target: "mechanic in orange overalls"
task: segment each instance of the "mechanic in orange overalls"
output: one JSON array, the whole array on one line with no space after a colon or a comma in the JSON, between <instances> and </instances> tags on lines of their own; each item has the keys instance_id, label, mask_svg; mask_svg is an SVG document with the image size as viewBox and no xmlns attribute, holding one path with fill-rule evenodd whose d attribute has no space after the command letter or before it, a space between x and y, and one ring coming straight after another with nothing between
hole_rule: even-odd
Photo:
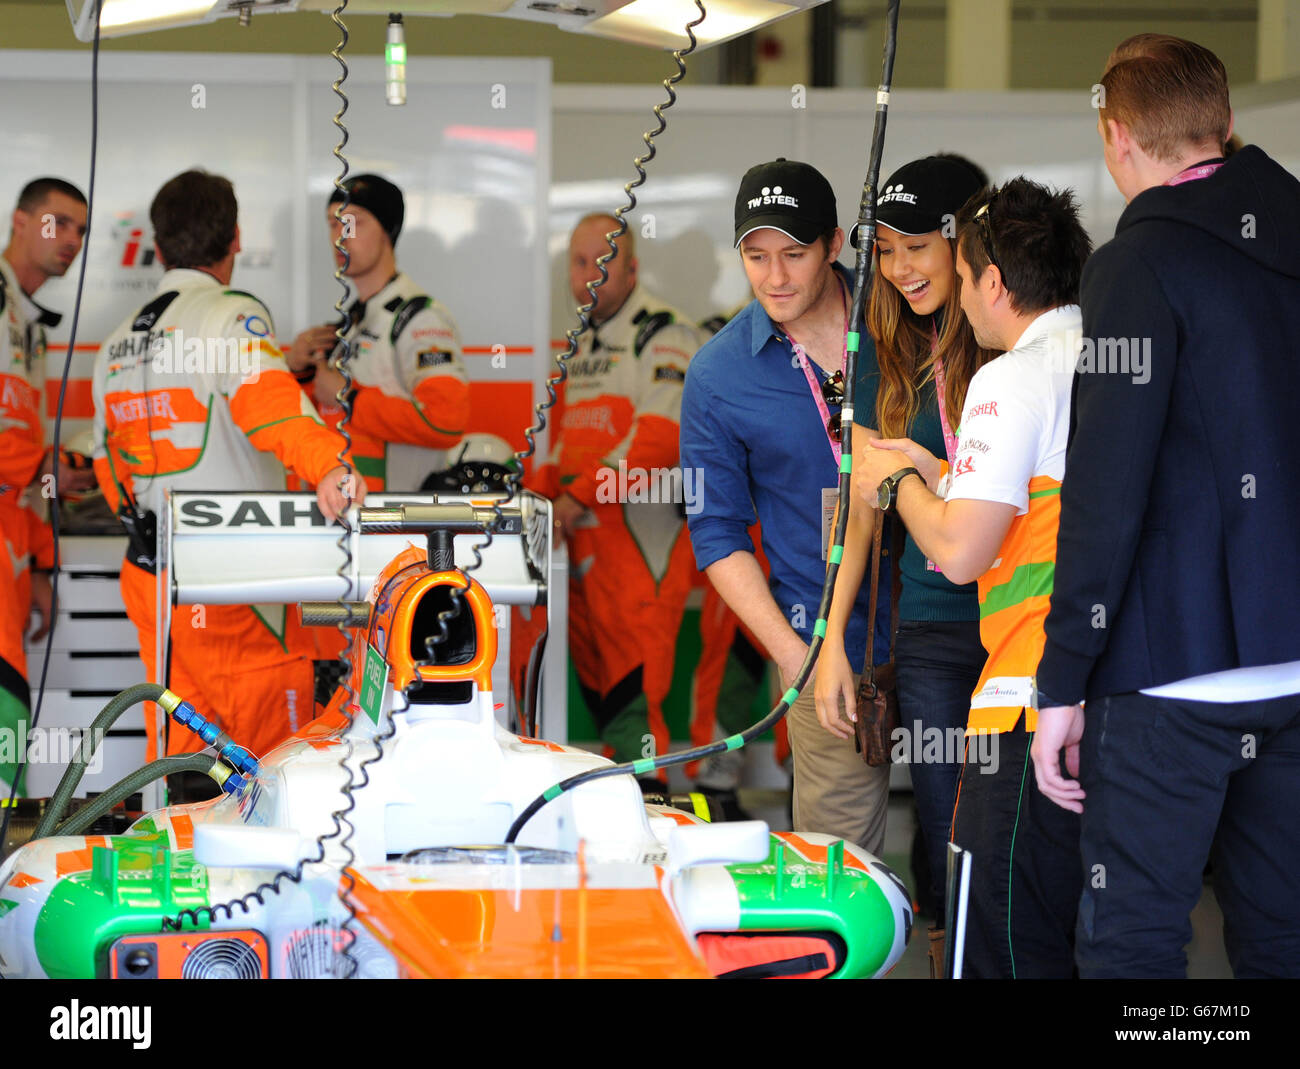
<instances>
[{"instance_id":1,"label":"mechanic in orange overalls","mask_svg":"<svg viewBox=\"0 0 1300 1069\"><path fill-rule=\"evenodd\" d=\"M79 189L62 179L45 177L29 182L22 190L13 214L10 240L0 259L0 542L0 588L7 592L0 604L0 756L0 781L11 786L30 709L24 638L33 604L43 620L33 639L41 639L51 626L51 586L48 572L54 567L52 532L44 514L42 495L52 490L53 454L44 444L42 412L45 401L46 327L56 327L62 317L38 305L32 297L48 278L63 276L80 251L86 227L86 201ZM94 485L90 471L73 469L60 458L59 491L79 491Z\"/></svg>"},{"instance_id":2,"label":"mechanic in orange overalls","mask_svg":"<svg viewBox=\"0 0 1300 1069\"><path fill-rule=\"evenodd\" d=\"M556 535L567 538L570 558L569 640L584 699L614 759L621 762L668 752L669 739L662 708L671 683L676 643L686 599L695 571L681 511L700 490L694 479L671 474L678 465L678 420L686 367L704 336L684 315L639 287L631 233L618 239L619 254L606 265L609 280L597 289L591 327L568 362L568 378L550 455L531 480L530 487L552 499ZM604 235L619 226L613 217L595 214L580 221L570 238L569 282L575 301L590 303L586 283L600 278L595 260L611 251Z\"/></svg>"},{"instance_id":3,"label":"mechanic in orange overalls","mask_svg":"<svg viewBox=\"0 0 1300 1069\"><path fill-rule=\"evenodd\" d=\"M345 181L349 200L336 219L335 212L344 195L336 190L331 196L327 213L331 242L341 238L349 256L346 271L356 297L347 310L343 336L355 346L348 369L352 379L352 412L348 425L354 457L371 490L416 491L430 474L448 467L443 451L462 440L469 417L469 391L458 330L447 308L396 267L395 246L404 221L404 197L397 186L378 175L362 174ZM336 425L343 412L336 398L345 380L326 362L338 343L334 323L306 329L295 338L286 355L290 369L310 391L320 413L330 425ZM342 254L335 250L336 262L343 264Z\"/></svg>"},{"instance_id":4,"label":"mechanic in orange overalls","mask_svg":"<svg viewBox=\"0 0 1300 1069\"><path fill-rule=\"evenodd\" d=\"M163 506L163 490L284 490L286 466L317 487L317 504L328 521L365 496L365 481L353 473L339 436L325 427L289 372L274 337L269 311L255 296L229 287L239 241L236 198L229 180L198 170L173 177L156 195L150 209L159 261L167 268L152 299L122 322L100 349L94 368L96 474L109 502L123 520L131 540L121 577L127 612L139 631L141 653L152 679L161 678L155 659L156 551L154 519ZM178 606L171 629L170 686L241 744L262 754L313 717L312 638L284 606ZM175 728L168 733L167 753L181 753L203 748L195 735ZM151 731L147 756L156 755Z\"/></svg>"}]
</instances>

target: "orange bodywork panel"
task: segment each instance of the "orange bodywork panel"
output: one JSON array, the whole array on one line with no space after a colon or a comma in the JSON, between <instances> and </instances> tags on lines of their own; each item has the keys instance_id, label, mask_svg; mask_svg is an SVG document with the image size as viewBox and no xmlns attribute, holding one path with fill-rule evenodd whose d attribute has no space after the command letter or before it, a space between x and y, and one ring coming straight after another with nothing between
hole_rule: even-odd
<instances>
[{"instance_id":1,"label":"orange bodywork panel","mask_svg":"<svg viewBox=\"0 0 1300 1069\"><path fill-rule=\"evenodd\" d=\"M692 948L665 898L657 888L584 888L503 890L446 888L391 891L381 890L354 871L356 882L349 896L362 922L414 976L426 978L479 977L552 978L710 978L711 974ZM560 939L553 940L557 919Z\"/></svg>"}]
</instances>

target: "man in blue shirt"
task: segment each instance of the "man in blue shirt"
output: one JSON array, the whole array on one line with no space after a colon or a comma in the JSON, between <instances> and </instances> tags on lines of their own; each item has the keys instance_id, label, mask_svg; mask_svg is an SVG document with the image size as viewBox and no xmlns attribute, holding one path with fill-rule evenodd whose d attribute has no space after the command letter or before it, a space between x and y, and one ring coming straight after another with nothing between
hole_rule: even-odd
<instances>
[{"instance_id":1,"label":"man in blue shirt","mask_svg":"<svg viewBox=\"0 0 1300 1069\"><path fill-rule=\"evenodd\" d=\"M790 686L806 656L823 585L839 469L838 417L852 279L835 263L845 238L837 224L834 194L824 176L807 164L780 159L751 168L741 181L735 207L735 243L756 298L699 351L689 365L682 405L681 465L701 479L700 507L687 517L697 564L776 661L785 688ZM889 769L865 766L851 739L839 739L819 728L811 681L787 714L794 767L794 829L834 834L879 854L883 845ZM868 637L868 588L864 583L844 639L854 673L861 671ZM747 531L757 514L771 571L771 584L764 578ZM868 345L858 359L875 362Z\"/></svg>"}]
</instances>

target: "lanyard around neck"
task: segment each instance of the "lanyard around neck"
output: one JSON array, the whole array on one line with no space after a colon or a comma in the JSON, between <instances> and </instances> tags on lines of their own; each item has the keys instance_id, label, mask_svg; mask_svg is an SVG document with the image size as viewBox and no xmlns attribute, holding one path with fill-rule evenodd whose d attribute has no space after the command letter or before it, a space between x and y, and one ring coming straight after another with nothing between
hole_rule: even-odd
<instances>
[{"instance_id":1,"label":"lanyard around neck","mask_svg":"<svg viewBox=\"0 0 1300 1069\"><path fill-rule=\"evenodd\" d=\"M1163 184L1167 186L1176 186L1188 182L1206 178L1214 173L1223 165L1223 161L1190 166L1172 177Z\"/></svg>"},{"instance_id":2,"label":"lanyard around neck","mask_svg":"<svg viewBox=\"0 0 1300 1069\"><path fill-rule=\"evenodd\" d=\"M789 333L782 328L785 336L791 345L806 379L829 442L837 470L841 464L842 448L840 442L830 434L828 426L831 417L828 406L805 350ZM848 312L846 291L842 280L836 275L836 280L840 287L844 313L845 325L841 370L846 366L847 360Z\"/></svg>"},{"instance_id":3,"label":"lanyard around neck","mask_svg":"<svg viewBox=\"0 0 1300 1069\"><path fill-rule=\"evenodd\" d=\"M947 413L946 402L945 374L941 357L937 354L938 342L938 333L932 319L931 329L934 375L937 402L947 458L950 466L954 461L957 450L957 437L950 425Z\"/></svg>"}]
</instances>

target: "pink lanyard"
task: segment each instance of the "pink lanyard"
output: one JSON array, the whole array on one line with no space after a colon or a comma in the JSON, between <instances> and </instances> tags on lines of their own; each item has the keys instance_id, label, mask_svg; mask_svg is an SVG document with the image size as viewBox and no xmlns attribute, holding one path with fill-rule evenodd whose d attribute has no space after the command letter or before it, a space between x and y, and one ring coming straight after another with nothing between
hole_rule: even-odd
<instances>
[{"instance_id":1,"label":"pink lanyard","mask_svg":"<svg viewBox=\"0 0 1300 1069\"><path fill-rule=\"evenodd\" d=\"M811 368L810 363L803 348L791 339L791 343L798 358L819 412L834 458L837 471L840 464L842 450L840 442L831 437L827 426L830 420L829 408L822 394L820 384Z\"/></svg>"},{"instance_id":2,"label":"pink lanyard","mask_svg":"<svg viewBox=\"0 0 1300 1069\"><path fill-rule=\"evenodd\" d=\"M950 467L953 463L957 450L957 437L951 428L947 413L945 401L945 377L941 358L936 354L934 358L934 376L939 413L947 457ZM932 346L937 349L938 341L937 330L932 322Z\"/></svg>"},{"instance_id":3,"label":"pink lanyard","mask_svg":"<svg viewBox=\"0 0 1300 1069\"><path fill-rule=\"evenodd\" d=\"M799 361L820 416L833 454L837 472L841 462L842 448L840 442L831 436L827 425L831 418L828 406L822 394L821 386L812 370L805 351L788 333L783 331ZM845 315L845 331L844 348L841 364L842 371L847 361L847 335L848 331L847 316L847 295L842 281L836 276L840 286Z\"/></svg>"},{"instance_id":4,"label":"pink lanyard","mask_svg":"<svg viewBox=\"0 0 1300 1069\"><path fill-rule=\"evenodd\" d=\"M1176 186L1191 181L1202 179L1212 174L1222 166L1223 162L1216 162L1190 167L1180 172L1163 184L1167 186Z\"/></svg>"}]
</instances>

